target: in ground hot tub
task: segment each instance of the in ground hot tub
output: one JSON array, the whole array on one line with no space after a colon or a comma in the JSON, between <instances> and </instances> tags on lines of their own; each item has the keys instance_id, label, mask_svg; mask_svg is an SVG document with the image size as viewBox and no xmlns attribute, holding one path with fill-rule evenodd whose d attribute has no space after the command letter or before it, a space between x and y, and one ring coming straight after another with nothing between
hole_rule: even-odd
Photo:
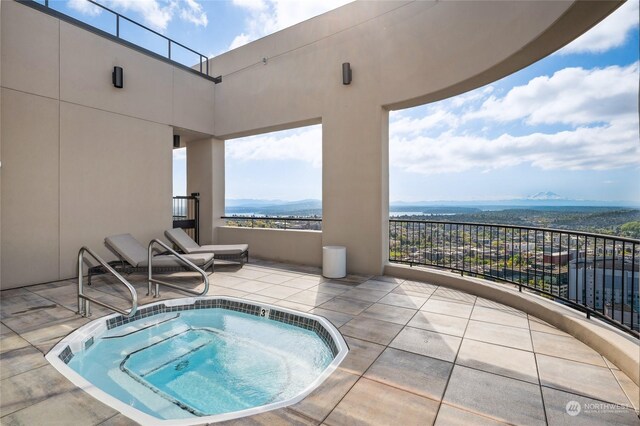
<instances>
[{"instance_id":1,"label":"in ground hot tub","mask_svg":"<svg viewBox=\"0 0 640 426\"><path fill-rule=\"evenodd\" d=\"M104 403L142 424L191 425L242 417L286 406L298 402L324 381L337 367L347 354L348 348L340 333L324 318L269 305L262 305L234 298L205 297L168 300L144 306L130 319L117 314L95 320L67 336L47 354L48 361L76 385Z\"/></svg>"}]
</instances>

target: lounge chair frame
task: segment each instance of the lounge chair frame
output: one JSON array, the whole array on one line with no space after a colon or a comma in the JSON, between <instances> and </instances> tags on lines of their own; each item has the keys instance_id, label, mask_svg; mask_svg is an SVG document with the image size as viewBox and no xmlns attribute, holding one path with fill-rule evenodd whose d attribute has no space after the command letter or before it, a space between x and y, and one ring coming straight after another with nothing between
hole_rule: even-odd
<instances>
[{"instance_id":1,"label":"lounge chair frame","mask_svg":"<svg viewBox=\"0 0 640 426\"><path fill-rule=\"evenodd\" d=\"M147 273L148 281L148 291L147 296L152 295L152 284L155 284L155 291L153 295L156 298L160 296L159 285L164 285L193 295L200 296L207 294L209 286L209 281L205 271L210 268L212 273L214 272L214 257L201 268L200 268L176 251L158 239L153 239L148 246L148 266L133 266L117 252L114 248L107 245L115 254L118 258L118 260L107 262L105 266L102 264L88 268L88 275L87 284L92 285L92 276L111 272L110 268L120 274L128 274L142 272ZM181 272L184 271L191 271L198 272L201 276L205 285L203 291L199 292L187 289L180 286L153 278L153 272L160 273ZM173 266L157 266L154 268L152 262L154 257L153 252L155 245L159 245L167 251L159 254L170 254L178 258L184 264Z\"/></svg>"},{"instance_id":2,"label":"lounge chair frame","mask_svg":"<svg viewBox=\"0 0 640 426\"><path fill-rule=\"evenodd\" d=\"M215 259L218 260L225 260L237 262L243 267L245 263L249 263L249 248L239 253L229 254L219 254L215 253ZM179 252L189 254L183 250L178 243L171 234L167 231L165 231L165 235L172 243L174 247L178 248ZM205 251L198 251L199 254L205 253ZM196 244L200 245L196 241L195 245ZM192 237L186 235L190 238ZM214 253L212 250L211 253Z\"/></svg>"}]
</instances>

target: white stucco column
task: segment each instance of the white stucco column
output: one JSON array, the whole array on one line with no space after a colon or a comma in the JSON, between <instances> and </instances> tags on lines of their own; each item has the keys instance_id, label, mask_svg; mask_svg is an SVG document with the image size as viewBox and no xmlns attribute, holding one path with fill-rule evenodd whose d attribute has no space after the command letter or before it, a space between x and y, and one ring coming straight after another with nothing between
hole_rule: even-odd
<instances>
[{"instance_id":1,"label":"white stucco column","mask_svg":"<svg viewBox=\"0 0 640 426\"><path fill-rule=\"evenodd\" d=\"M387 222L388 216L388 112L372 102L347 95L330 108L323 118L323 245L338 245L347 247L347 273L372 274L381 274L387 254L386 250L388 238ZM345 92L352 88L344 87Z\"/></svg>"},{"instance_id":2,"label":"white stucco column","mask_svg":"<svg viewBox=\"0 0 640 426\"><path fill-rule=\"evenodd\" d=\"M224 141L213 138L199 140L186 142L187 154L187 193L199 192L200 196L200 244L211 244L217 242L216 227L221 226L224 222L220 217L224 215L225 195L225 164Z\"/></svg>"}]
</instances>

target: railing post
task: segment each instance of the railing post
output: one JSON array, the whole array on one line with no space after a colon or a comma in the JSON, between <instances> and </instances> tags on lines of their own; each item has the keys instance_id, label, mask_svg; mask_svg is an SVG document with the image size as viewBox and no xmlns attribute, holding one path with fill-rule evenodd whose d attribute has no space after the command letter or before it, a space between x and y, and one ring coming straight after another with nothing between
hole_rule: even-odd
<instances>
[{"instance_id":1,"label":"railing post","mask_svg":"<svg viewBox=\"0 0 640 426\"><path fill-rule=\"evenodd\" d=\"M84 315L84 300L81 296L83 293L83 250L80 250L78 257L78 314L85 316Z\"/></svg>"},{"instance_id":2,"label":"railing post","mask_svg":"<svg viewBox=\"0 0 640 426\"><path fill-rule=\"evenodd\" d=\"M120 38L120 15L116 15L116 37L119 38Z\"/></svg>"},{"instance_id":3,"label":"railing post","mask_svg":"<svg viewBox=\"0 0 640 426\"><path fill-rule=\"evenodd\" d=\"M197 196L193 196L195 197L195 231L196 243L200 244L199 235L199 199Z\"/></svg>"}]
</instances>

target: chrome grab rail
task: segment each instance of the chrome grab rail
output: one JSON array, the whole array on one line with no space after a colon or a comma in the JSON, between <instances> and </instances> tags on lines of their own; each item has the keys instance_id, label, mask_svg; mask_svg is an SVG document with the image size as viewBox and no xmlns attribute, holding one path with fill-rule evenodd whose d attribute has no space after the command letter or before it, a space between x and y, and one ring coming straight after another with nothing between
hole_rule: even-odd
<instances>
[{"instance_id":1,"label":"chrome grab rail","mask_svg":"<svg viewBox=\"0 0 640 426\"><path fill-rule=\"evenodd\" d=\"M160 296L159 287L160 284L191 294L198 296L202 296L208 294L209 282L206 272L197 266L182 255L177 252L159 239L152 239L148 246L148 291L147 296L151 295L152 287L152 283L155 283L155 288L154 297L156 298ZM194 290L186 289L182 287L168 282L155 279L152 276L152 270L153 248L154 244L157 244L178 258L184 264L200 274L202 277L205 285L203 291L199 292Z\"/></svg>"},{"instance_id":2,"label":"chrome grab rail","mask_svg":"<svg viewBox=\"0 0 640 426\"><path fill-rule=\"evenodd\" d=\"M129 318L135 315L137 308L137 293L134 287L111 266L90 249L84 246L79 250L78 257L78 314L87 317L91 315L90 301L99 305L115 311ZM102 302L83 293L83 266L85 253L87 253L109 272L117 278L121 283L125 285L131 294L132 298L132 307L128 312L106 303Z\"/></svg>"}]
</instances>

